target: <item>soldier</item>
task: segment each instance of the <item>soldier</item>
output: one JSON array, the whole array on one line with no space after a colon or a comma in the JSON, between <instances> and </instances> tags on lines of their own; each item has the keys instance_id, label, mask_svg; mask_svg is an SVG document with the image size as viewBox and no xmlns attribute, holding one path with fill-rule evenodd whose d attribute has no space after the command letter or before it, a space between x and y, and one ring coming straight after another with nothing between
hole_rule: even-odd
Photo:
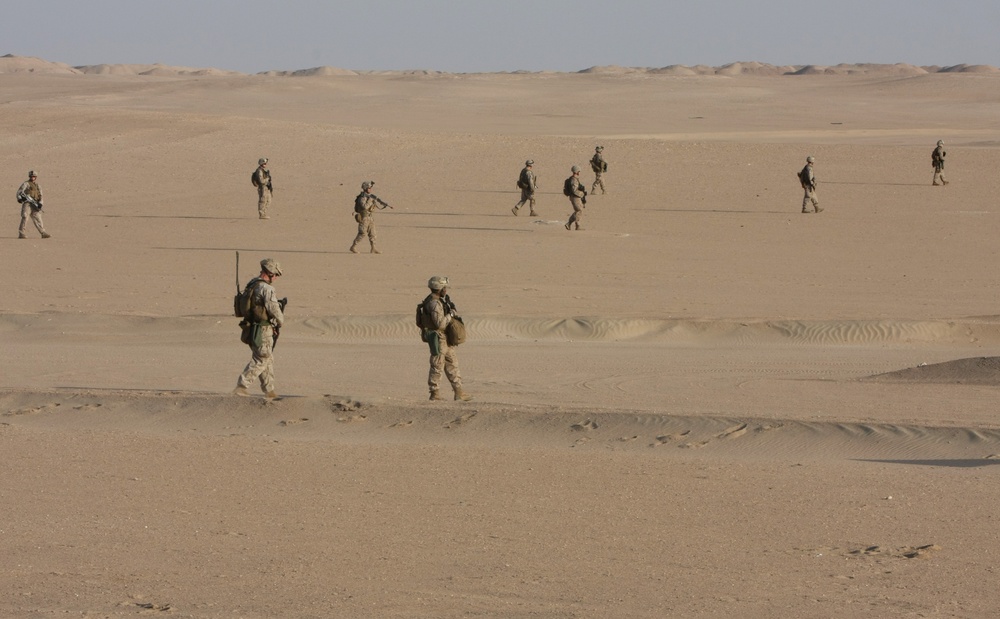
<instances>
[{"instance_id":1,"label":"soldier","mask_svg":"<svg viewBox=\"0 0 1000 619\"><path fill-rule=\"evenodd\" d=\"M594 155L590 161L591 167L595 174L595 180L592 187L591 193L595 193L598 186L602 189L602 195L606 193L603 179L603 175L607 170L607 163L604 159L602 154L604 147L602 146L597 146Z\"/></svg>"},{"instance_id":2,"label":"soldier","mask_svg":"<svg viewBox=\"0 0 1000 619\"><path fill-rule=\"evenodd\" d=\"M581 230L580 223L582 219L582 211L586 204L586 199L587 193L584 185L580 182L579 178L580 168L575 165L571 167L571 175L564 183L564 194L568 196L574 211L565 225L566 230L571 230L575 223L575 230Z\"/></svg>"},{"instance_id":3,"label":"soldier","mask_svg":"<svg viewBox=\"0 0 1000 619\"><path fill-rule=\"evenodd\" d=\"M34 171L28 171L28 179L21 184L16 194L16 199L21 205L21 216L18 239L23 239L27 238L25 234L26 227L29 216L43 239L52 237L44 229L41 213L43 207L42 192L36 181L37 176Z\"/></svg>"},{"instance_id":4,"label":"soldier","mask_svg":"<svg viewBox=\"0 0 1000 619\"><path fill-rule=\"evenodd\" d=\"M252 182L257 189L259 197L258 204L259 219L269 219L267 212L270 203L273 190L271 179L271 174L267 168L268 158L259 158L258 167L252 177Z\"/></svg>"},{"instance_id":5,"label":"soldier","mask_svg":"<svg viewBox=\"0 0 1000 619\"><path fill-rule=\"evenodd\" d=\"M252 358L240 376L234 394L248 396L248 388L258 379L266 398L271 399L278 398L274 386L273 357L273 347L284 320L282 308L284 300L279 301L271 283L283 274L278 262L267 257L260 262L261 268L259 276L253 279L247 284L248 288L252 287L250 310L241 325L244 329L243 341L251 347Z\"/></svg>"},{"instance_id":6,"label":"soldier","mask_svg":"<svg viewBox=\"0 0 1000 619\"><path fill-rule=\"evenodd\" d=\"M946 154L943 141L939 140L936 145L936 147L932 153L932 164L934 168L934 173L932 181L932 185L947 185L948 181L944 179L943 169L945 165L945 158Z\"/></svg>"},{"instance_id":7,"label":"soldier","mask_svg":"<svg viewBox=\"0 0 1000 619\"><path fill-rule=\"evenodd\" d=\"M354 208L355 212L354 216L358 224L358 233L350 248L351 253L358 253L357 246L366 235L369 239L372 253L377 254L381 253L375 246L376 234L373 211L377 209L394 208L370 192L376 181L364 181L362 185L362 191L356 198Z\"/></svg>"},{"instance_id":8,"label":"soldier","mask_svg":"<svg viewBox=\"0 0 1000 619\"><path fill-rule=\"evenodd\" d=\"M530 204L530 216L539 216L535 211L535 193L537 189L537 178L532 170L533 160L528 159L525 163L525 167L521 170L517 185L521 190L521 199L512 209L513 214L517 216L519 208L523 206L526 202Z\"/></svg>"},{"instance_id":9,"label":"soldier","mask_svg":"<svg viewBox=\"0 0 1000 619\"><path fill-rule=\"evenodd\" d=\"M454 391L454 400L471 401L471 396L464 392L455 349L447 344L446 329L451 321L456 319L456 310L447 293L449 282L447 277L434 276L427 282L431 292L421 304L422 338L430 347L430 368L428 378L428 384L430 392L430 400L443 400L439 388L442 372L446 375Z\"/></svg>"},{"instance_id":10,"label":"soldier","mask_svg":"<svg viewBox=\"0 0 1000 619\"><path fill-rule=\"evenodd\" d=\"M808 156L806 160L807 164L799 173L799 179L804 191L804 195L802 205L802 213L808 213L807 206L811 201L815 213L821 212L825 209L820 208L816 191L817 184L817 180L814 174L813 168L815 160L813 156Z\"/></svg>"}]
</instances>

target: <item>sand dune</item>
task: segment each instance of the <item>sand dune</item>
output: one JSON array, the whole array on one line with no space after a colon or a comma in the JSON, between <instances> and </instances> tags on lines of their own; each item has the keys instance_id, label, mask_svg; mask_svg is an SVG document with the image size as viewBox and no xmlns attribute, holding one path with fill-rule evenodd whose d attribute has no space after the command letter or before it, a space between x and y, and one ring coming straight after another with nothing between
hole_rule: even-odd
<instances>
[{"instance_id":1,"label":"sand dune","mask_svg":"<svg viewBox=\"0 0 1000 619\"><path fill-rule=\"evenodd\" d=\"M970 73L989 74L1000 73L1000 68L986 65L917 66L904 63L887 64L869 63L843 63L836 65L774 65L752 61L741 61L718 66L698 65L691 66L673 65L657 68L611 65L595 66L580 70L581 74L627 75L632 74L688 75L757 76L800 75L864 75L876 77L923 75L929 73ZM32 57L25 57L8 54L0 58L0 73L50 73L116 75L183 76L232 76L245 75L239 72L215 68L195 68L156 64L104 64L73 66ZM448 73L429 69L375 71L324 66L300 69L267 70L256 75L278 77L353 76L361 74L378 75L448 75ZM535 74L552 73L519 71L520 74Z\"/></svg>"},{"instance_id":2,"label":"sand dune","mask_svg":"<svg viewBox=\"0 0 1000 619\"><path fill-rule=\"evenodd\" d=\"M994 71L980 66L924 67L901 65L773 66L755 62L654 68L597 66L579 73L446 74L429 70L364 72L325 67L251 75L160 65L100 65L76 68L10 56L0 59L5 119L0 174L12 193L29 169L39 170L51 239L0 234L0 259L12 269L0 313L6 362L0 387L0 591L0 616L168 614L179 617L668 617L991 616L999 603L993 582L1000 429L996 413L1000 350L994 256L1000 148ZM266 255L284 264L277 291L290 300L275 359L279 401L229 394L250 353L238 341L231 296ZM427 348L417 337L412 314L431 274L447 274L471 338L457 350L471 402L427 401ZM560 186L571 165L584 165L599 143L609 161L608 194L589 196L582 232L563 229L570 208ZM395 208L377 214L379 254L351 254L353 198L368 178ZM541 180L536 217L513 216L516 174L530 157ZM269 157L276 188L270 220L259 221L249 175L260 156ZM803 215L796 174L807 154L816 156L823 213ZM947 144L949 186L932 188L929 153L939 138Z\"/></svg>"}]
</instances>

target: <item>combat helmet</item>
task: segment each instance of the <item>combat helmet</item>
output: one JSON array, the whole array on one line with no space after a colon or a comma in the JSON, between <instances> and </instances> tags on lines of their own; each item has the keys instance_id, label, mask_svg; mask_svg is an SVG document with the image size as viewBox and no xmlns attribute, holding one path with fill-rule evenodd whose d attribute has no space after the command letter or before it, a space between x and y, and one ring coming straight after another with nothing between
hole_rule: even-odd
<instances>
[{"instance_id":1,"label":"combat helmet","mask_svg":"<svg viewBox=\"0 0 1000 619\"><path fill-rule=\"evenodd\" d=\"M266 258L260 261L261 270L273 276L282 276L282 270L280 264L275 260L270 258Z\"/></svg>"},{"instance_id":2,"label":"combat helmet","mask_svg":"<svg viewBox=\"0 0 1000 619\"><path fill-rule=\"evenodd\" d=\"M433 291L439 291L449 286L449 281L448 277L444 276L434 276L429 279L428 283L428 287Z\"/></svg>"}]
</instances>

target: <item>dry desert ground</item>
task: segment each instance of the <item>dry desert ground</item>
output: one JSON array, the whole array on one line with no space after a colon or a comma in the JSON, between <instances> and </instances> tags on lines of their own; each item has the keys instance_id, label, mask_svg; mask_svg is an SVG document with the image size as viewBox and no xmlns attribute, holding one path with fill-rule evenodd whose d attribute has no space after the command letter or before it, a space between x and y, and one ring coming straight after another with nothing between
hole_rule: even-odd
<instances>
[{"instance_id":1,"label":"dry desert ground","mask_svg":"<svg viewBox=\"0 0 1000 619\"><path fill-rule=\"evenodd\" d=\"M10 193L0 252L7 274L0 314L6 364L0 390L0 617L87 617L984 617L996 615L1000 484L1000 317L996 298L1000 207L1000 71L882 71L705 74L694 71L476 74L315 72L303 75L127 70L0 72L0 185ZM237 250L244 283L264 256L282 262L277 292L290 300L275 362L279 401L229 395L249 355L231 312ZM471 337L458 351L470 402L426 402L427 351L413 324L413 310L432 274L446 275ZM571 208L560 190L571 164L584 166L598 144L605 146L607 195L590 196L582 232L563 229ZM368 178L393 209L377 213L380 254L351 254L353 197ZM18 240L14 192L31 168L38 172L51 239ZM512 216L517 174L530 157L540 178L539 217ZM250 175L259 157L269 157L275 188L270 220L259 220ZM815 155L822 214L800 214L802 193L794 174ZM931 187L930 152L939 138L946 143L948 187Z\"/></svg>"}]
</instances>

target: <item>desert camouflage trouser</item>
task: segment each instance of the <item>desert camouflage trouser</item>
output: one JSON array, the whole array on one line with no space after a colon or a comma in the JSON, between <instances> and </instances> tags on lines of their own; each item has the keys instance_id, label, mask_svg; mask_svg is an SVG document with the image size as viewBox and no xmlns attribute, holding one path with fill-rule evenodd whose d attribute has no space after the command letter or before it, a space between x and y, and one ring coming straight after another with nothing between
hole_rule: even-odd
<instances>
[{"instance_id":1,"label":"desert camouflage trouser","mask_svg":"<svg viewBox=\"0 0 1000 619\"><path fill-rule=\"evenodd\" d=\"M252 358L238 379L238 387L250 388L255 380L259 381L263 393L274 392L273 349L273 329L270 325L262 326L262 342L260 347L250 346L252 353Z\"/></svg>"},{"instance_id":2,"label":"desert camouflage trouser","mask_svg":"<svg viewBox=\"0 0 1000 619\"><path fill-rule=\"evenodd\" d=\"M935 166L935 169L932 182L934 184L942 184L947 183L943 171L943 165L939 166Z\"/></svg>"},{"instance_id":3,"label":"desert camouflage trouser","mask_svg":"<svg viewBox=\"0 0 1000 619\"><path fill-rule=\"evenodd\" d=\"M266 186L262 185L258 187L259 198L258 205L259 218L263 218L267 217L267 211L271 201L271 196L272 192Z\"/></svg>"},{"instance_id":4,"label":"desert camouflage trouser","mask_svg":"<svg viewBox=\"0 0 1000 619\"><path fill-rule=\"evenodd\" d=\"M566 227L569 228L575 224L576 228L580 230L580 226L582 219L582 214L584 206L580 197L572 196L571 195L570 200L574 211L567 222Z\"/></svg>"},{"instance_id":5,"label":"desert camouflage trouser","mask_svg":"<svg viewBox=\"0 0 1000 619\"><path fill-rule=\"evenodd\" d=\"M518 209L524 205L525 203L529 203L530 209L534 213L536 201L534 195L534 191L530 189L521 189L521 197L520 201L516 204L515 208Z\"/></svg>"},{"instance_id":6,"label":"desert camouflage trouser","mask_svg":"<svg viewBox=\"0 0 1000 619\"><path fill-rule=\"evenodd\" d=\"M595 172L595 180L592 187L591 192L592 194L595 193L598 186L602 189L602 194L606 192L604 183L603 178L603 172Z\"/></svg>"},{"instance_id":7,"label":"desert camouflage trouser","mask_svg":"<svg viewBox=\"0 0 1000 619\"><path fill-rule=\"evenodd\" d=\"M358 233L351 246L355 247L367 236L373 248L374 247L376 236L376 231L373 217L369 216L366 216L361 218L358 224Z\"/></svg>"},{"instance_id":8,"label":"desert camouflage trouser","mask_svg":"<svg viewBox=\"0 0 1000 619\"><path fill-rule=\"evenodd\" d=\"M448 346L444 332L439 332L440 355L430 355L430 368L428 378L428 385L431 392L439 391L442 374L446 375L453 389L460 391L462 384L455 347Z\"/></svg>"},{"instance_id":9,"label":"desert camouflage trouser","mask_svg":"<svg viewBox=\"0 0 1000 619\"><path fill-rule=\"evenodd\" d=\"M802 205L802 209L804 212L810 203L810 201L815 211L819 207L819 203L815 187L805 186L804 189L804 195Z\"/></svg>"},{"instance_id":10,"label":"desert camouflage trouser","mask_svg":"<svg viewBox=\"0 0 1000 619\"><path fill-rule=\"evenodd\" d=\"M40 210L33 209L28 203L22 203L21 218L19 229L19 236L23 236L25 232L28 218L30 218L38 232L44 235L45 232Z\"/></svg>"}]
</instances>

